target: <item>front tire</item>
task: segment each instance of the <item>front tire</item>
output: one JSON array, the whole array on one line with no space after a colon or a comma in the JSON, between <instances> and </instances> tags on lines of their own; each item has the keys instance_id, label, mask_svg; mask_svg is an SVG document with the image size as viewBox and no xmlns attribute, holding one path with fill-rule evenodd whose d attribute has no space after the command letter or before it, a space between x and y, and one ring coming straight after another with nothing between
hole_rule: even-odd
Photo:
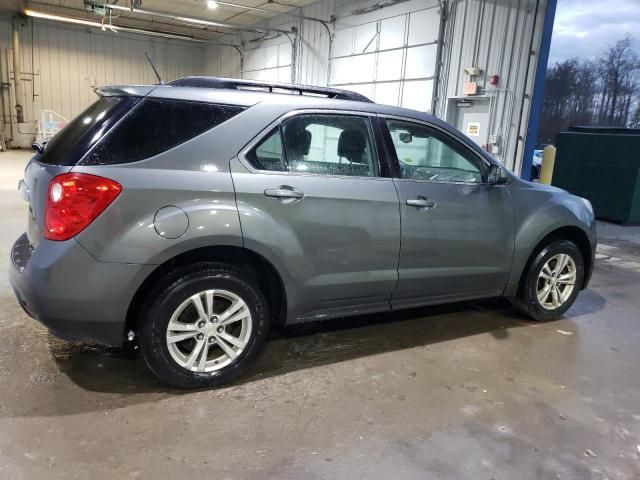
<instances>
[{"instance_id":1,"label":"front tire","mask_svg":"<svg viewBox=\"0 0 640 480\"><path fill-rule=\"evenodd\" d=\"M264 297L248 275L226 264L205 262L181 268L171 274L152 292L141 312L139 335L140 349L146 362L155 375L168 384L180 388L203 388L216 386L227 383L242 374L251 364L261 349L267 337L269 328L269 310Z\"/></svg>"},{"instance_id":2,"label":"front tire","mask_svg":"<svg viewBox=\"0 0 640 480\"><path fill-rule=\"evenodd\" d=\"M584 277L584 260L580 251L573 242L565 240L557 240L546 245L539 251L528 265L522 280L515 304L518 309L533 319L539 321L545 321L559 318L572 306L580 290Z\"/></svg>"}]
</instances>

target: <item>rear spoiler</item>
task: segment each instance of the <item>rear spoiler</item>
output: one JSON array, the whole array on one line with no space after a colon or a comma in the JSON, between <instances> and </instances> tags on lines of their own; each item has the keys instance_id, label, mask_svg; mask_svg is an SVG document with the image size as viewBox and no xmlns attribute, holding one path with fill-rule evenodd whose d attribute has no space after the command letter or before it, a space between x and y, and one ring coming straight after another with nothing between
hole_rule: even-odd
<instances>
[{"instance_id":1,"label":"rear spoiler","mask_svg":"<svg viewBox=\"0 0 640 480\"><path fill-rule=\"evenodd\" d=\"M115 85L111 86L94 87L93 89L96 94L101 97L120 96L135 96L142 97L146 96L154 90L158 85L125 85L121 86Z\"/></svg>"}]
</instances>

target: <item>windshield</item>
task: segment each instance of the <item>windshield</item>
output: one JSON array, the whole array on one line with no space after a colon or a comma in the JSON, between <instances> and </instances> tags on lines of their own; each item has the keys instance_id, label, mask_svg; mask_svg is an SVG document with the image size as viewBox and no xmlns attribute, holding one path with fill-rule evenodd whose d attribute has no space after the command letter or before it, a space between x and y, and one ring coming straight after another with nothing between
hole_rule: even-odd
<instances>
[{"instance_id":1,"label":"windshield","mask_svg":"<svg viewBox=\"0 0 640 480\"><path fill-rule=\"evenodd\" d=\"M37 159L39 162L57 165L68 165L75 164L74 157L76 161L81 157L76 155L72 156L71 160L68 158L85 134L97 124L107 118L107 113L113 109L122 99L122 97L102 97L94 103L57 133L51 140L46 143L44 151Z\"/></svg>"}]
</instances>

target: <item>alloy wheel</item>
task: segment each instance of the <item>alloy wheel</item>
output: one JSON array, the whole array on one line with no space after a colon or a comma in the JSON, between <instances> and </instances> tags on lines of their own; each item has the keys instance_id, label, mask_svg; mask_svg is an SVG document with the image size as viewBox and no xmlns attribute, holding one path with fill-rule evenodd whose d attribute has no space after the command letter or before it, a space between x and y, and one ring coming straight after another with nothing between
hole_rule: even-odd
<instances>
[{"instance_id":1,"label":"alloy wheel","mask_svg":"<svg viewBox=\"0 0 640 480\"><path fill-rule=\"evenodd\" d=\"M570 255L561 253L553 256L544 264L538 275L536 294L539 303L545 310L554 310L562 306L571 296L574 290L576 282L577 274L575 262Z\"/></svg>"},{"instance_id":2,"label":"alloy wheel","mask_svg":"<svg viewBox=\"0 0 640 480\"><path fill-rule=\"evenodd\" d=\"M210 372L218 370L230 364L244 351L251 337L252 325L251 312L243 299L234 293L226 290L206 290L191 296L179 305L173 313L167 326L166 341L169 352L174 361L183 368L196 372Z\"/></svg>"}]
</instances>

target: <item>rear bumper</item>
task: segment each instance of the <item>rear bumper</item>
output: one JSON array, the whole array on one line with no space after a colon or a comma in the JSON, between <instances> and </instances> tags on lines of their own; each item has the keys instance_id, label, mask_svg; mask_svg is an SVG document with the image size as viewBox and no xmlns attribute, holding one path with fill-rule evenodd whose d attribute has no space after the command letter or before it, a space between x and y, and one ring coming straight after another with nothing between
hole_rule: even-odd
<instances>
[{"instance_id":1,"label":"rear bumper","mask_svg":"<svg viewBox=\"0 0 640 480\"><path fill-rule=\"evenodd\" d=\"M139 286L154 267L137 265L99 262L92 257L73 239L62 242L44 241L36 248L30 245L26 233L16 240L11 252L10 282L18 300L26 313L43 324L56 335L71 340L92 341L103 344L118 346L123 344L127 311L133 297Z\"/></svg>"}]
</instances>

